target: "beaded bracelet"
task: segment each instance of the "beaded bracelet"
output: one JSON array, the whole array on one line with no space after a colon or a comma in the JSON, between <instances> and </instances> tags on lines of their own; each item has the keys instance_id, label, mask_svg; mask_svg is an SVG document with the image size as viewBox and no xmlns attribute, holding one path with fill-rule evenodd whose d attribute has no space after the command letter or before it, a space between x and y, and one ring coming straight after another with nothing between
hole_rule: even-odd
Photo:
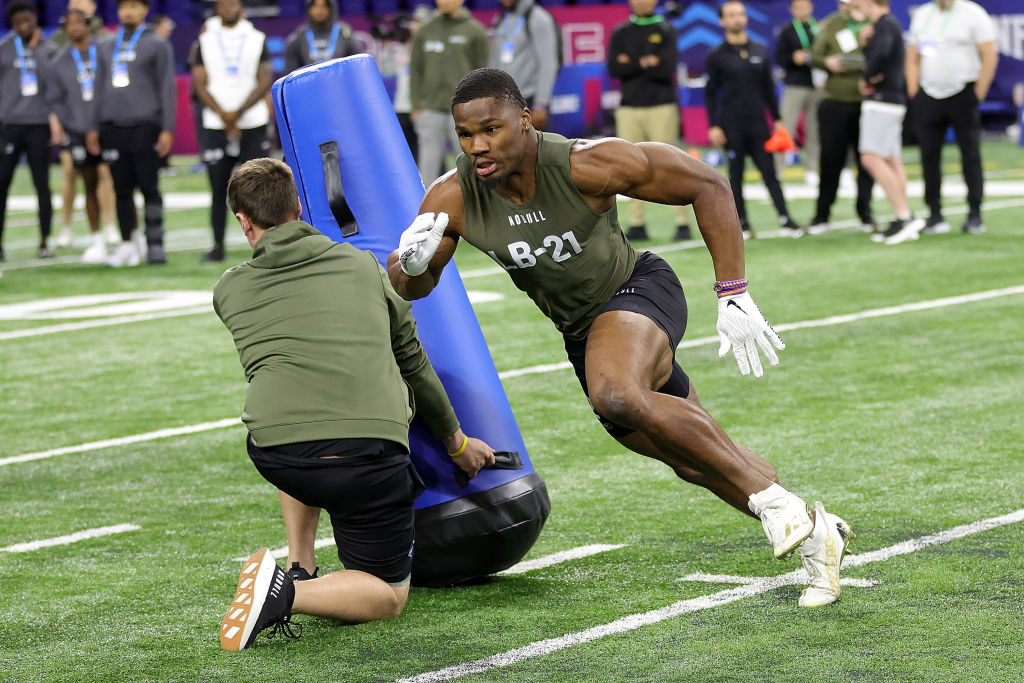
<instances>
[{"instance_id":1,"label":"beaded bracelet","mask_svg":"<svg viewBox=\"0 0 1024 683\"><path fill-rule=\"evenodd\" d=\"M747 291L748 279L738 279L740 280L720 281L715 282L713 288L716 291L719 298L741 294Z\"/></svg>"}]
</instances>

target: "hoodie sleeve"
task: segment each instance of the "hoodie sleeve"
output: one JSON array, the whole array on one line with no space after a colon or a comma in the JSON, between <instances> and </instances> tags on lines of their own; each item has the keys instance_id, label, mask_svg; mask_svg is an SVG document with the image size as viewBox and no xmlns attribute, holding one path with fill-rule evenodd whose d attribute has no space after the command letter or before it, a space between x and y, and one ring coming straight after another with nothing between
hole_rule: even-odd
<instances>
[{"instance_id":1,"label":"hoodie sleeve","mask_svg":"<svg viewBox=\"0 0 1024 683\"><path fill-rule=\"evenodd\" d=\"M161 122L162 130L174 132L175 128L177 100L176 74L172 46L168 41L161 39L158 45L162 48L158 51L157 72L160 79L160 92Z\"/></svg>"}]
</instances>

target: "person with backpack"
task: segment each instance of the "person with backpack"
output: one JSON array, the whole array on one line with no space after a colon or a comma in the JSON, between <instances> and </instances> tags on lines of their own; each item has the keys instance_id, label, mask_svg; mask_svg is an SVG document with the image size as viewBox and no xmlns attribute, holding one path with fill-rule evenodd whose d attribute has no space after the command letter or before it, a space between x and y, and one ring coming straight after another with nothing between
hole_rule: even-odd
<instances>
[{"instance_id":1,"label":"person with backpack","mask_svg":"<svg viewBox=\"0 0 1024 683\"><path fill-rule=\"evenodd\" d=\"M489 67L500 69L510 74L516 82L532 112L534 126L541 130L546 129L549 119L549 110L555 81L563 60L561 31L551 14L533 0L501 0L501 11L494 21L489 63Z\"/></svg>"}]
</instances>

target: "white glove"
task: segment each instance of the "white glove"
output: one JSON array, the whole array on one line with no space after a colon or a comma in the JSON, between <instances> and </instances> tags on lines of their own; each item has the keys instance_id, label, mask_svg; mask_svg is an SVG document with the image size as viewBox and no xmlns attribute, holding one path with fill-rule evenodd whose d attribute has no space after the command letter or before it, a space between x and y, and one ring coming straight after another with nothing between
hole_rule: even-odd
<instances>
[{"instance_id":1,"label":"white glove","mask_svg":"<svg viewBox=\"0 0 1024 683\"><path fill-rule=\"evenodd\" d=\"M402 233L398 250L401 269L408 275L414 277L423 273L436 252L439 246L449 219L448 215L443 212L437 213L436 221L434 212L418 215L410 226Z\"/></svg>"},{"instance_id":2,"label":"white glove","mask_svg":"<svg viewBox=\"0 0 1024 683\"><path fill-rule=\"evenodd\" d=\"M772 366L776 366L780 363L772 345L781 350L785 349L785 344L762 315L754 301L747 292L743 293L719 298L718 303L719 315L716 327L720 337L719 357L724 357L731 347L742 375L749 375L752 367L754 377L762 377L763 371L758 351L759 346Z\"/></svg>"}]
</instances>

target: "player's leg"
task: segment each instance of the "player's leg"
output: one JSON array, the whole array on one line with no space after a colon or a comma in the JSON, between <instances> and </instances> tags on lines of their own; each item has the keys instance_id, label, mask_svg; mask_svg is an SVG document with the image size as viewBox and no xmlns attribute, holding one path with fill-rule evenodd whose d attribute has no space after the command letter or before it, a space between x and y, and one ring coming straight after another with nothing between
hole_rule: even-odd
<instances>
[{"instance_id":1,"label":"player's leg","mask_svg":"<svg viewBox=\"0 0 1024 683\"><path fill-rule=\"evenodd\" d=\"M75 168L71 152L69 148L61 148L59 152L59 159L61 170L61 196L62 200L61 215L61 232L56 242L59 247L71 247L73 236L73 205L77 192L77 184L78 174Z\"/></svg>"},{"instance_id":2,"label":"player's leg","mask_svg":"<svg viewBox=\"0 0 1024 683\"><path fill-rule=\"evenodd\" d=\"M48 244L52 223L52 201L49 177L50 134L48 126L44 125L26 126L26 160L29 166L38 201L38 209L40 236L40 246L38 252L40 258L52 256Z\"/></svg>"},{"instance_id":3,"label":"player's leg","mask_svg":"<svg viewBox=\"0 0 1024 683\"><path fill-rule=\"evenodd\" d=\"M317 570L314 544L321 508L308 506L283 491L279 491L279 494L289 547L287 565L290 569L296 563L312 577Z\"/></svg>"}]
</instances>

